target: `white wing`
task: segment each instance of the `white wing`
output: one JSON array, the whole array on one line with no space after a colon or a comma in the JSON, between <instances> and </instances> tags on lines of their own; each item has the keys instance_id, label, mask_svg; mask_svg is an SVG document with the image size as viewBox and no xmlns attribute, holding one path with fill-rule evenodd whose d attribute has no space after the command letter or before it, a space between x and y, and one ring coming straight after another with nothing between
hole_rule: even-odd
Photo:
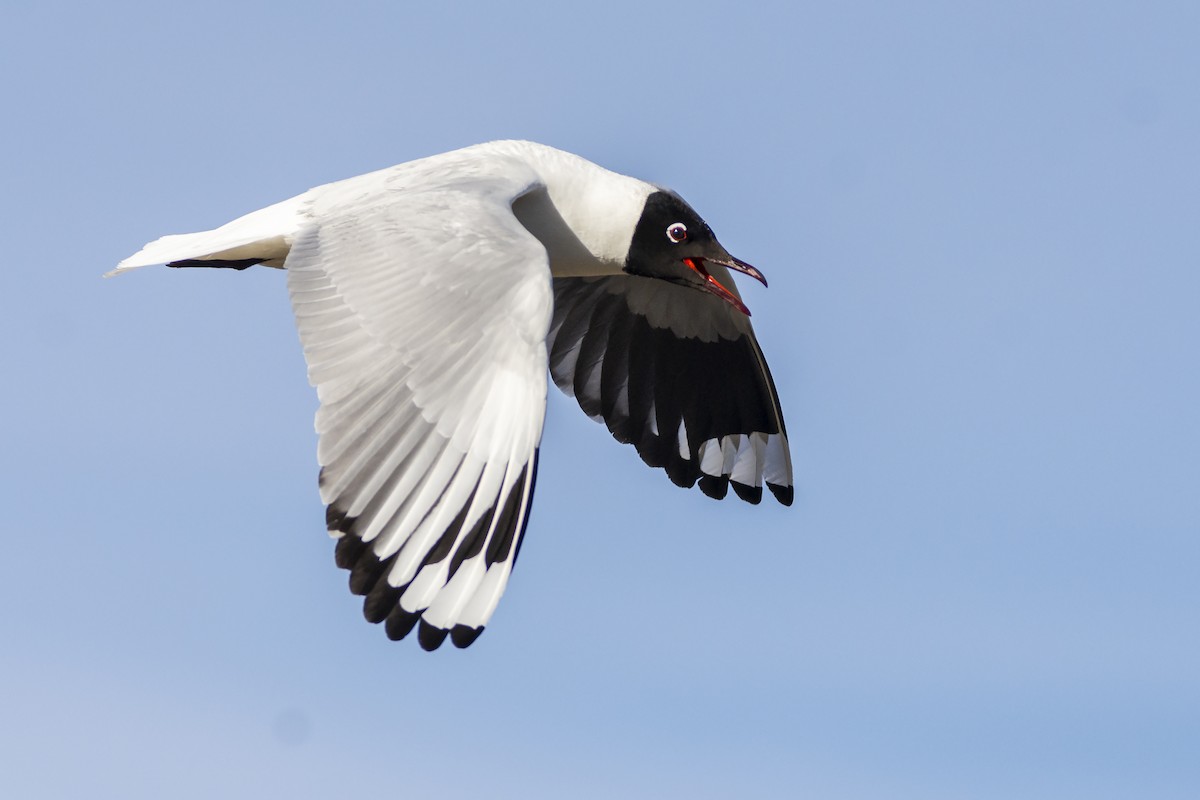
<instances>
[{"instance_id":1,"label":"white wing","mask_svg":"<svg viewBox=\"0 0 1200 800\"><path fill-rule=\"evenodd\" d=\"M448 635L461 648L475 640L493 613L514 564L532 497L547 388L546 337L553 303L546 249L512 216L511 201L537 184L537 177L519 162L493 161L484 175L474 162L452 164L442 158L435 174L415 175L411 169L371 183L336 185L312 197L311 224L298 232L286 261L289 290L312 382L322 402L317 415L321 492L340 567L349 569L351 590L365 596L364 613L371 622L385 621L389 638L402 639L420 622L418 638L425 650L438 647Z\"/></svg>"}]
</instances>

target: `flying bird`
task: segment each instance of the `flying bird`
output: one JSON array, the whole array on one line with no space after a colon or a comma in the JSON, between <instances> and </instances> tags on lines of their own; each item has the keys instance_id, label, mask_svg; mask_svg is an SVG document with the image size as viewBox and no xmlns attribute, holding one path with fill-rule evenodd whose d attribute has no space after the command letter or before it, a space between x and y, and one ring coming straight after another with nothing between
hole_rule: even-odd
<instances>
[{"instance_id":1,"label":"flying bird","mask_svg":"<svg viewBox=\"0 0 1200 800\"><path fill-rule=\"evenodd\" d=\"M448 638L461 649L475 641L488 623L509 579L530 516L549 377L585 411L676 484L721 499L731 488L744 501L759 503L764 485L784 506L793 503L792 469L782 413L774 385L731 271L766 282L760 271L728 253L701 217L673 191L604 169L578 156L529 141L499 141L469 147L318 187L209 231L162 237L120 263L109 275L148 265L244 269L255 265L284 269L311 382L318 392L319 485L338 566L350 571L350 590L364 597L364 615L396 641L416 630L421 648L434 650Z\"/></svg>"}]
</instances>

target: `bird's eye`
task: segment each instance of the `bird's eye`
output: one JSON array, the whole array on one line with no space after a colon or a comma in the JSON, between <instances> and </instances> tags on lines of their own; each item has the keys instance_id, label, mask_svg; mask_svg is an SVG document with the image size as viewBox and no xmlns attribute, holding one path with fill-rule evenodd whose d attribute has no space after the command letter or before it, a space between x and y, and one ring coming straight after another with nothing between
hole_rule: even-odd
<instances>
[{"instance_id":1,"label":"bird's eye","mask_svg":"<svg viewBox=\"0 0 1200 800\"><path fill-rule=\"evenodd\" d=\"M670 225L666 230L666 235L669 240L674 243L679 243L685 241L688 237L687 229L685 225L677 222Z\"/></svg>"}]
</instances>

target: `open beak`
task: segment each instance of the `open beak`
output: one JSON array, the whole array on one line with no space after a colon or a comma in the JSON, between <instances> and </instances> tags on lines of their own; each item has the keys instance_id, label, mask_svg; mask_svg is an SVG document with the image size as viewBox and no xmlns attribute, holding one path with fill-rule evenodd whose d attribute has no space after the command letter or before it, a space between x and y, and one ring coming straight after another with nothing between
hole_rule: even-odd
<instances>
[{"instance_id":1,"label":"open beak","mask_svg":"<svg viewBox=\"0 0 1200 800\"><path fill-rule=\"evenodd\" d=\"M684 258L683 262L704 279L706 289L729 303L743 313L749 316L751 312L737 296L711 276L705 267L706 260L721 265L731 270L751 276L767 287L767 282L764 275L756 268L729 255L728 258L707 259L703 258Z\"/></svg>"}]
</instances>

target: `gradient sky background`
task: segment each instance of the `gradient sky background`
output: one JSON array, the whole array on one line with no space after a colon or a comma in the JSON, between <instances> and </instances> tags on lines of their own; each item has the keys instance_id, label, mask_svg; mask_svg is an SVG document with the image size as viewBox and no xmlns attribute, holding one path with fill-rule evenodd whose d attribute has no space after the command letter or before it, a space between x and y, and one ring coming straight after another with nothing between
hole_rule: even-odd
<instances>
[{"instance_id":1,"label":"gradient sky background","mask_svg":"<svg viewBox=\"0 0 1200 800\"><path fill-rule=\"evenodd\" d=\"M14 4L0 27L0 205L8 267L0 346L3 367L5 553L0 563L0 796L18 798L480 797L1189 798L1200 796L1200 370L1200 6L1194 3L342 3L108 4ZM208 228L318 184L488 139L531 137L682 192L734 253L765 270L772 288L745 288L788 418L800 484L794 508L723 503L674 488L556 392L551 398L532 524L511 586L486 634L471 650L425 653L366 624L333 559L316 490L314 407L280 272L147 270L107 282L99 275L157 235Z\"/></svg>"}]
</instances>

